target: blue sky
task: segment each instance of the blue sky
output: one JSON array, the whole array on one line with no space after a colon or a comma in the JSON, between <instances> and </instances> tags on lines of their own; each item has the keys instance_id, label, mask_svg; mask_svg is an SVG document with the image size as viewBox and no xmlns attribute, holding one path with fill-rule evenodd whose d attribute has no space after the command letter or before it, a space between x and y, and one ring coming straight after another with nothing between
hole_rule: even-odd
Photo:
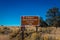
<instances>
[{"instance_id":1,"label":"blue sky","mask_svg":"<svg viewBox=\"0 0 60 40\"><path fill-rule=\"evenodd\" d=\"M0 0L0 25L14 26L20 26L21 24L21 16L25 16L23 15L27 16L25 15L34 16L35 16L35 15L43 17L44 21L46 18L46 16L45 16L48 9L53 7L57 7L60 8L60 0Z\"/></svg>"}]
</instances>

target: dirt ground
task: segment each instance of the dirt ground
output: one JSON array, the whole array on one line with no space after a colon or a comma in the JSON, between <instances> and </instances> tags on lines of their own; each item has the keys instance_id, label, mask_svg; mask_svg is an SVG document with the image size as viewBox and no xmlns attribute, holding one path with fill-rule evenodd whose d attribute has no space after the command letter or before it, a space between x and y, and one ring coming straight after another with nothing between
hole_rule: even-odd
<instances>
[{"instance_id":1,"label":"dirt ground","mask_svg":"<svg viewBox=\"0 0 60 40\"><path fill-rule=\"evenodd\" d=\"M9 40L9 36L7 35L0 35L0 40Z\"/></svg>"}]
</instances>

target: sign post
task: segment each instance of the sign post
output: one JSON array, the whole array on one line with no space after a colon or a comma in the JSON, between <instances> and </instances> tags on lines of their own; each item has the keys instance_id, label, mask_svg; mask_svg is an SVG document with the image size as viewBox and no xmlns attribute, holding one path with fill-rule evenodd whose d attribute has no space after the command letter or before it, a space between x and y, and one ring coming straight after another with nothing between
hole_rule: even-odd
<instances>
[{"instance_id":1,"label":"sign post","mask_svg":"<svg viewBox=\"0 0 60 40\"><path fill-rule=\"evenodd\" d=\"M22 35L22 40L24 40L24 34L25 26L23 26L21 27Z\"/></svg>"},{"instance_id":2,"label":"sign post","mask_svg":"<svg viewBox=\"0 0 60 40\"><path fill-rule=\"evenodd\" d=\"M24 25L35 25L36 27L36 33L38 30L37 24L38 26L40 23L40 18L37 16L22 16L21 19L21 26ZM21 27L22 33L22 40L24 40L24 27Z\"/></svg>"}]
</instances>

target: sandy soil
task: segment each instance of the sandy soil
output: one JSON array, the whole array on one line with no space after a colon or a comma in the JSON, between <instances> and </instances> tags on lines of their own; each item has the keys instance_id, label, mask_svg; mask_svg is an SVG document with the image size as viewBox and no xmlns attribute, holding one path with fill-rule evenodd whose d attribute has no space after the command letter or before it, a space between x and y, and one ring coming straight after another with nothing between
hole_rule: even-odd
<instances>
[{"instance_id":1,"label":"sandy soil","mask_svg":"<svg viewBox=\"0 0 60 40\"><path fill-rule=\"evenodd\" d=\"M0 40L9 40L9 36L7 35L0 35Z\"/></svg>"}]
</instances>

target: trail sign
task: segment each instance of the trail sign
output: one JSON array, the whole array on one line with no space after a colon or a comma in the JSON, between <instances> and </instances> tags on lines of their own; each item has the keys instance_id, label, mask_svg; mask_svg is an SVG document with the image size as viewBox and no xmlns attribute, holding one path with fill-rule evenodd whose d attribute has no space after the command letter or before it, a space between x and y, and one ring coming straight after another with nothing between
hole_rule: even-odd
<instances>
[{"instance_id":1,"label":"trail sign","mask_svg":"<svg viewBox=\"0 0 60 40\"><path fill-rule=\"evenodd\" d=\"M21 24L22 28L21 26L22 36L22 40L24 40L24 35L25 25L39 25L40 23L40 18L37 16L22 16L21 19ZM37 26L36 29L37 31Z\"/></svg>"},{"instance_id":2,"label":"trail sign","mask_svg":"<svg viewBox=\"0 0 60 40\"><path fill-rule=\"evenodd\" d=\"M40 21L40 18L37 16L22 16L21 19L21 25L39 25Z\"/></svg>"}]
</instances>

